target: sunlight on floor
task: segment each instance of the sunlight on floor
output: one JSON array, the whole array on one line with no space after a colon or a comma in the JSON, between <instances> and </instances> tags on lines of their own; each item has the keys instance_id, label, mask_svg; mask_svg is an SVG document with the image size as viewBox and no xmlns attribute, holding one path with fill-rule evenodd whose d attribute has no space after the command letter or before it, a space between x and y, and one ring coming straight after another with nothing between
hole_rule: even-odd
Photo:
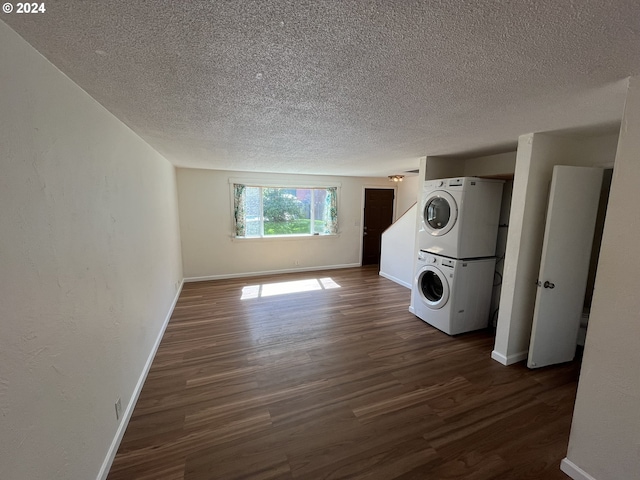
<instances>
[{"instance_id":1,"label":"sunlight on floor","mask_svg":"<svg viewBox=\"0 0 640 480\"><path fill-rule=\"evenodd\" d=\"M341 288L339 284L328 277L326 278L301 280L268 284L247 286L242 289L242 300L303 292Z\"/></svg>"}]
</instances>

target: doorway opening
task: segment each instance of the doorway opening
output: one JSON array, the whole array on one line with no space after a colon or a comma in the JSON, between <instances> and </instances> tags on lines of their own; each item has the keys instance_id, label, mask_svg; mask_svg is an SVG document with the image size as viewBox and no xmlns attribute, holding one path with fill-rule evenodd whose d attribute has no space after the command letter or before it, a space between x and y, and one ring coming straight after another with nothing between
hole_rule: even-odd
<instances>
[{"instance_id":1,"label":"doorway opening","mask_svg":"<svg viewBox=\"0 0 640 480\"><path fill-rule=\"evenodd\" d=\"M603 233L606 213L612 180L613 168L605 168L603 174L603 180L601 189L592 247L584 304L584 308L582 316L578 338L578 345L583 347L586 336L591 305L593 297L595 280Z\"/></svg>"}]
</instances>

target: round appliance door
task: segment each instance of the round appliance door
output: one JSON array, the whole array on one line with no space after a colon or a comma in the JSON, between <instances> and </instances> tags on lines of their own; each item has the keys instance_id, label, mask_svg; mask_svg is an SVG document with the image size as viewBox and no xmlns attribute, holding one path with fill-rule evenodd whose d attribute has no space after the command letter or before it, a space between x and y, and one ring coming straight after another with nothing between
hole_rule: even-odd
<instances>
[{"instance_id":1,"label":"round appliance door","mask_svg":"<svg viewBox=\"0 0 640 480\"><path fill-rule=\"evenodd\" d=\"M458 209L454 198L447 191L434 191L429 194L423 203L422 222L425 230L434 236L440 236L446 234L452 229L456 222L458 214Z\"/></svg>"},{"instance_id":2,"label":"round appliance door","mask_svg":"<svg viewBox=\"0 0 640 480\"><path fill-rule=\"evenodd\" d=\"M449 298L449 285L445 276L436 266L426 266L419 272L416 283L422 301L431 309L440 309L445 305Z\"/></svg>"}]
</instances>

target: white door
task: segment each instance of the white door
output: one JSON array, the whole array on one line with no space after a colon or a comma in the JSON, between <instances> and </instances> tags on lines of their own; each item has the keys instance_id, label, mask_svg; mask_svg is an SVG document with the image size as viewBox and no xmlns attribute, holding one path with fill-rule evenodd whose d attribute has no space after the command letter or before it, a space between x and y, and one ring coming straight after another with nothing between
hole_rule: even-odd
<instances>
[{"instance_id":1,"label":"white door","mask_svg":"<svg viewBox=\"0 0 640 480\"><path fill-rule=\"evenodd\" d=\"M603 175L603 169L584 167L555 166L551 185L538 283L528 361L529 369L570 361L574 358L585 294L595 224Z\"/></svg>"}]
</instances>

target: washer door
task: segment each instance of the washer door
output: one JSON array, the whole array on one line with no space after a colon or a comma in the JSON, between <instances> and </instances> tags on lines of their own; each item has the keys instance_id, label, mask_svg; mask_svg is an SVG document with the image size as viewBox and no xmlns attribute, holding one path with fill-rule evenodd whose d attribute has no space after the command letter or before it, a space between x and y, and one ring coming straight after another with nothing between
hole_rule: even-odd
<instances>
[{"instance_id":1,"label":"washer door","mask_svg":"<svg viewBox=\"0 0 640 480\"><path fill-rule=\"evenodd\" d=\"M435 310L443 307L448 301L450 292L449 285L445 276L439 269L434 266L425 266L419 273L416 280L417 289L423 302L430 308Z\"/></svg>"},{"instance_id":2,"label":"washer door","mask_svg":"<svg viewBox=\"0 0 640 480\"><path fill-rule=\"evenodd\" d=\"M430 193L424 201L422 215L422 222L425 230L434 236L440 236L445 234L451 230L456 222L458 214L458 208L454 198L446 191L439 190Z\"/></svg>"}]
</instances>

